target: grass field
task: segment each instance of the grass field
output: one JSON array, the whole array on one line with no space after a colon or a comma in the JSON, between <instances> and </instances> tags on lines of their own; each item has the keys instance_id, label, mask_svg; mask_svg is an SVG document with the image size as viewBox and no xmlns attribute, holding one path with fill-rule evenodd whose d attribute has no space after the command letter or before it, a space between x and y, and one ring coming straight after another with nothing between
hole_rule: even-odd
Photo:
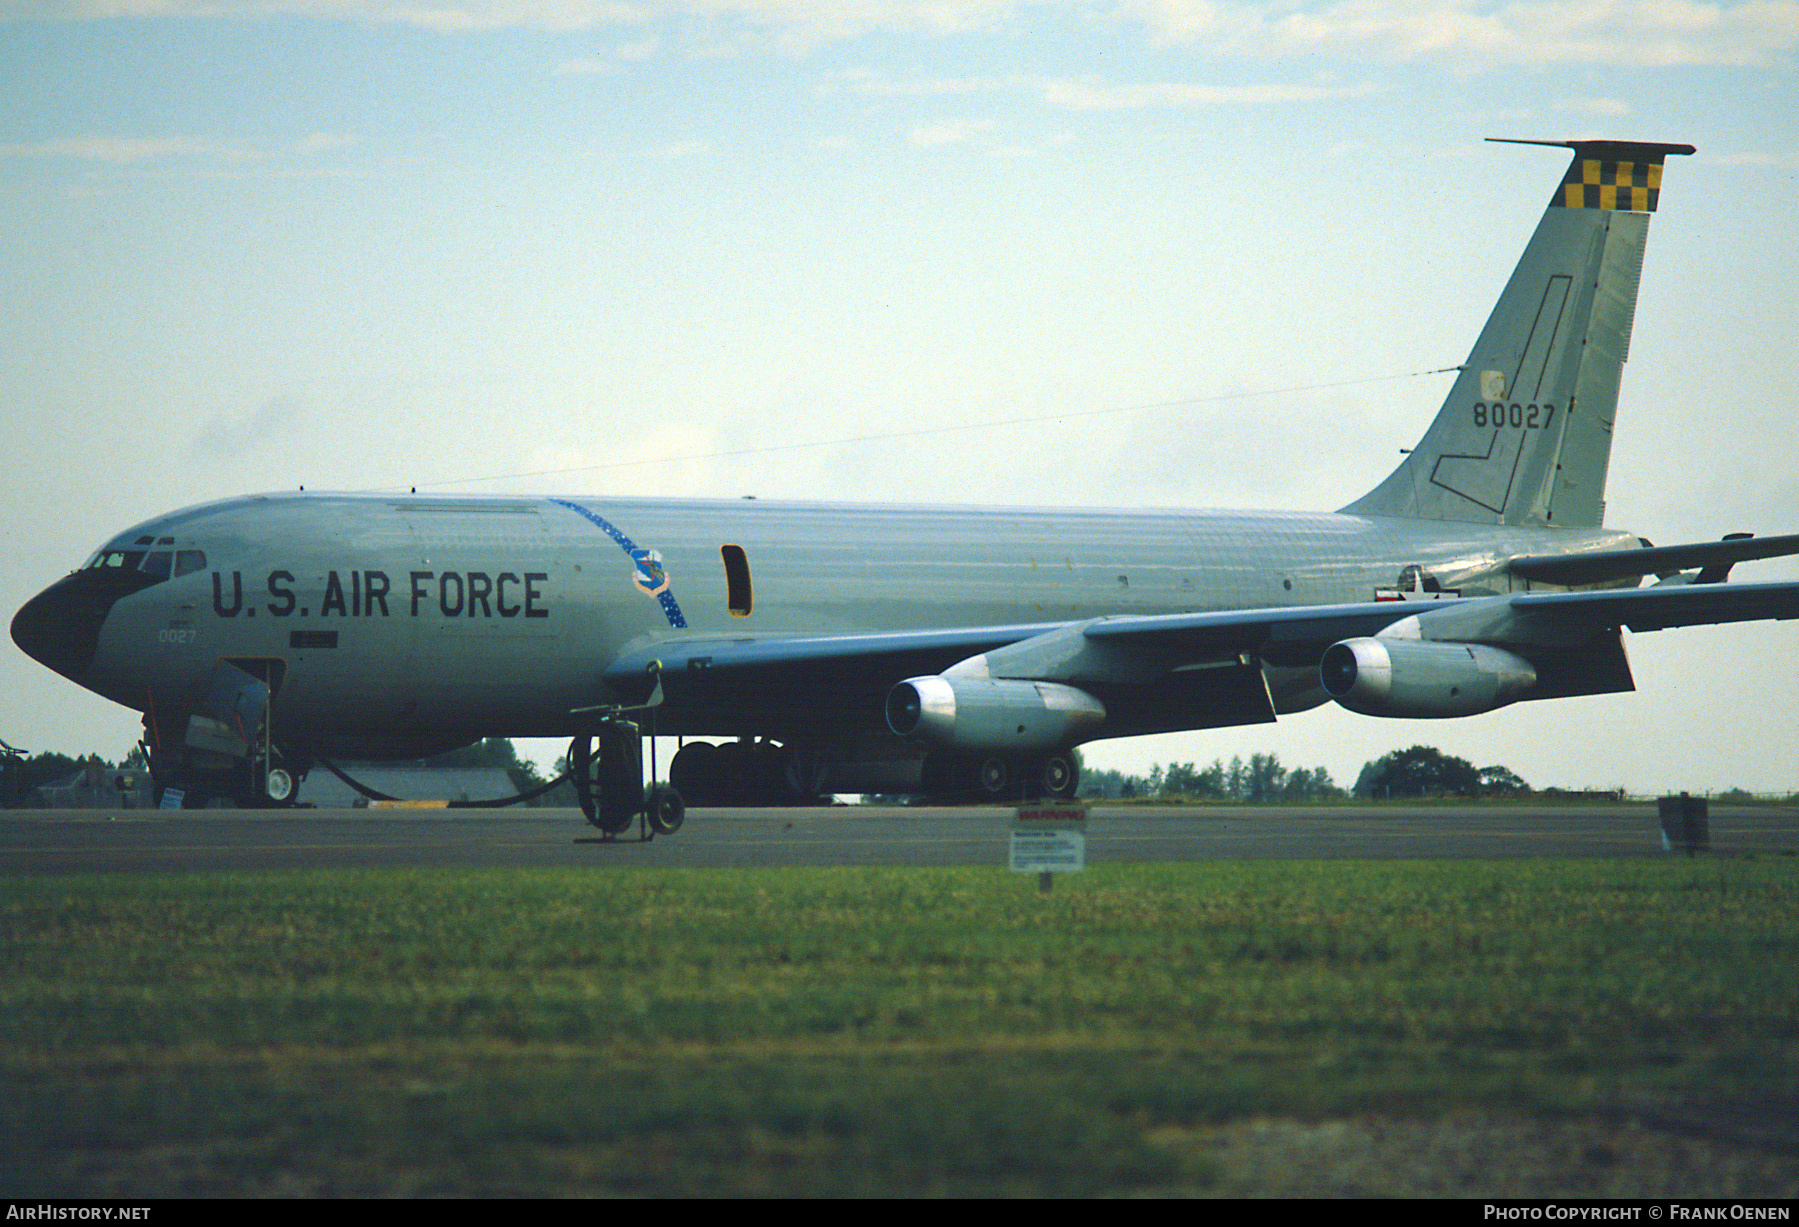
<instances>
[{"instance_id":1,"label":"grass field","mask_svg":"<svg viewBox=\"0 0 1799 1227\"><path fill-rule=\"evenodd\" d=\"M1609 861L1275 862L1094 867L1039 896L1034 878L986 868L888 869L300 872L0 878L0 1194L11 1197L323 1194L1111 1194L1193 1192L1733 1193L1793 1196L1799 1185L1791 1121L1799 1116L1799 866L1789 857Z\"/></svg>"}]
</instances>

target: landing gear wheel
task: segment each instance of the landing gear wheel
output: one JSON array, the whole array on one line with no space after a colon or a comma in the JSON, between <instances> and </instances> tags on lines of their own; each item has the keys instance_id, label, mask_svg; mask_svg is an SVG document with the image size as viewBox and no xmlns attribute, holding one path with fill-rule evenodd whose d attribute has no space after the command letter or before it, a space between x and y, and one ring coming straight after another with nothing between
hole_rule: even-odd
<instances>
[{"instance_id":1,"label":"landing gear wheel","mask_svg":"<svg viewBox=\"0 0 1799 1227\"><path fill-rule=\"evenodd\" d=\"M1071 755L1061 754L1052 754L1043 761L1039 778L1045 796L1062 799L1072 798L1077 790L1079 779L1079 771Z\"/></svg>"},{"instance_id":2,"label":"landing gear wheel","mask_svg":"<svg viewBox=\"0 0 1799 1227\"><path fill-rule=\"evenodd\" d=\"M999 799L1005 794L1012 772L1006 759L997 755L981 758L976 764L975 781L980 794L985 799Z\"/></svg>"},{"instance_id":3,"label":"landing gear wheel","mask_svg":"<svg viewBox=\"0 0 1799 1227\"><path fill-rule=\"evenodd\" d=\"M708 742L693 742L685 745L676 754L669 767L669 782L683 799L698 807L708 807L720 804L718 784L719 746Z\"/></svg>"},{"instance_id":4,"label":"landing gear wheel","mask_svg":"<svg viewBox=\"0 0 1799 1227\"><path fill-rule=\"evenodd\" d=\"M286 771L280 768L274 768L267 773L264 791L268 800L277 805L285 804L292 798L294 791L293 777Z\"/></svg>"},{"instance_id":5,"label":"landing gear wheel","mask_svg":"<svg viewBox=\"0 0 1799 1227\"><path fill-rule=\"evenodd\" d=\"M646 798L646 816L650 829L656 834L671 835L679 830L684 819L685 806L679 793L674 787L666 784L658 784L651 787Z\"/></svg>"},{"instance_id":6,"label":"landing gear wheel","mask_svg":"<svg viewBox=\"0 0 1799 1227\"><path fill-rule=\"evenodd\" d=\"M753 772L750 743L742 741L718 743L710 762L713 771L712 782L719 803L734 807L746 804L753 786Z\"/></svg>"}]
</instances>

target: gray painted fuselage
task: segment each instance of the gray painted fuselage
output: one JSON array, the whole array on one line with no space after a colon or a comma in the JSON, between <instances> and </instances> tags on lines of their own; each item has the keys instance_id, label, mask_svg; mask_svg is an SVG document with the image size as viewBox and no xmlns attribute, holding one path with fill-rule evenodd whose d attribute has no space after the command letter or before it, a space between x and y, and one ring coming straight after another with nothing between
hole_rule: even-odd
<instances>
[{"instance_id":1,"label":"gray painted fuselage","mask_svg":"<svg viewBox=\"0 0 1799 1227\"><path fill-rule=\"evenodd\" d=\"M106 619L86 686L132 708L170 714L198 710L219 660L280 660L286 667L275 708L278 734L324 746L367 749L498 736L570 736L578 727L572 710L617 699L600 674L622 651L690 639L751 638L1057 623L1107 616L1367 602L1413 566L1466 597L1523 589L1505 570L1508 558L1634 547L1636 539L1622 530L1528 528L1325 513L897 506L762 501L272 494L201 505L129 528L105 548L126 551L142 538L173 538L172 550L204 550L206 567L120 599ZM855 714L801 702L729 713L683 708L677 691L657 716L665 734L792 736L807 733L888 737L876 702L856 729L841 726ZM1266 669L1278 710L1294 711L1323 701L1315 668ZM742 547L754 595L749 616L732 614L721 546ZM628 548L659 552L668 589L657 595Z\"/></svg>"}]
</instances>

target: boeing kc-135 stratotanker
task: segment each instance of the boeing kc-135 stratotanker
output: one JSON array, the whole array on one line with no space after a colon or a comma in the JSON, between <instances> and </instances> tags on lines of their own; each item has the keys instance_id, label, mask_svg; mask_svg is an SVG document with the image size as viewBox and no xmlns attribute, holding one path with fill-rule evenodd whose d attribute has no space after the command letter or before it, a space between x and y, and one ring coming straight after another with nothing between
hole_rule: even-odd
<instances>
[{"instance_id":1,"label":"boeing kc-135 stratotanker","mask_svg":"<svg viewBox=\"0 0 1799 1227\"><path fill-rule=\"evenodd\" d=\"M584 811L598 826L622 830L633 808L607 802L607 755L637 754L638 741L590 752L597 731L625 727L607 712L653 701L657 733L738 740L688 742L670 765L671 782L692 804L788 803L838 792L1068 796L1076 789L1075 746L1094 739L1269 721L1329 701L1378 717L1464 717L1520 701L1633 690L1621 631L1799 616L1799 583L1723 583L1734 562L1799 553L1799 535L1659 547L1603 522L1604 489L1647 232L1668 156L1694 152L1688 145L1564 140L1574 158L1440 411L1419 443L1375 489L1336 513L1028 509L581 497L264 494L199 505L127 529L17 612L11 635L35 659L92 691L142 712L153 775L190 805L221 795L242 804L292 803L295 779L333 757L417 757L489 736L568 737Z\"/></svg>"}]
</instances>

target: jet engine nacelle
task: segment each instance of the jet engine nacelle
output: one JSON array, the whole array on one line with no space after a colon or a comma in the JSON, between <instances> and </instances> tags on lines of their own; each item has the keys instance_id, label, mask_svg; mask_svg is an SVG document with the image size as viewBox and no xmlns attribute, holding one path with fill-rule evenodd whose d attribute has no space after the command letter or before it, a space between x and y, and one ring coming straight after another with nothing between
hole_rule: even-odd
<instances>
[{"instance_id":1,"label":"jet engine nacelle","mask_svg":"<svg viewBox=\"0 0 1799 1227\"><path fill-rule=\"evenodd\" d=\"M1368 715L1413 718L1460 717L1497 709L1525 696L1536 683L1536 671L1525 659L1490 645L1373 638L1360 638L1339 642L1326 650L1321 663L1321 683L1328 694L1345 708Z\"/></svg>"},{"instance_id":2,"label":"jet engine nacelle","mask_svg":"<svg viewBox=\"0 0 1799 1227\"><path fill-rule=\"evenodd\" d=\"M886 713L890 729L901 737L918 738L938 746L980 751L1045 750L1070 745L1088 729L1104 720L1106 712L1100 701L1084 691L1059 683L934 675L912 678L894 685L887 698Z\"/></svg>"}]
</instances>

